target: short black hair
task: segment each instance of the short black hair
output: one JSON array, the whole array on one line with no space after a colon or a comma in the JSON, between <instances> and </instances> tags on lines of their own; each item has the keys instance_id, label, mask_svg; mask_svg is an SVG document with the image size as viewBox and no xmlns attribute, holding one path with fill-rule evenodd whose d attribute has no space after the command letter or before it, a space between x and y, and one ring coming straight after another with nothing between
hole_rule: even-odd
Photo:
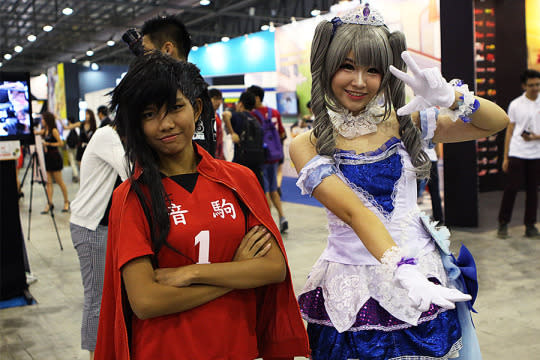
<instances>
[{"instance_id":1,"label":"short black hair","mask_svg":"<svg viewBox=\"0 0 540 360\"><path fill-rule=\"evenodd\" d=\"M141 34L149 36L151 41L157 48L161 48L165 42L169 41L173 42L179 51L179 55L185 57L186 61L190 50L191 50L192 44L190 36L184 24L175 16L159 16L148 20L142 25Z\"/></svg>"},{"instance_id":2,"label":"short black hair","mask_svg":"<svg viewBox=\"0 0 540 360\"><path fill-rule=\"evenodd\" d=\"M100 106L99 106L97 110L98 114L100 113L105 116L107 116L109 115L109 111L107 106L103 105L102 105Z\"/></svg>"},{"instance_id":3,"label":"short black hair","mask_svg":"<svg viewBox=\"0 0 540 360\"><path fill-rule=\"evenodd\" d=\"M213 88L208 90L209 96L211 99L214 98L218 98L222 99L223 98L222 93L219 89L215 88Z\"/></svg>"},{"instance_id":4,"label":"short black hair","mask_svg":"<svg viewBox=\"0 0 540 360\"><path fill-rule=\"evenodd\" d=\"M540 72L532 69L526 69L520 76L520 80L523 85L525 85L528 79L539 78L540 78Z\"/></svg>"},{"instance_id":5,"label":"short black hair","mask_svg":"<svg viewBox=\"0 0 540 360\"><path fill-rule=\"evenodd\" d=\"M254 94L248 91L244 91L240 96L239 100L243 105L246 110L251 111L255 106L256 99Z\"/></svg>"},{"instance_id":6,"label":"short black hair","mask_svg":"<svg viewBox=\"0 0 540 360\"><path fill-rule=\"evenodd\" d=\"M253 85L248 88L246 90L254 95L259 97L261 102L263 101L264 95L264 90L263 88L256 85Z\"/></svg>"}]
</instances>

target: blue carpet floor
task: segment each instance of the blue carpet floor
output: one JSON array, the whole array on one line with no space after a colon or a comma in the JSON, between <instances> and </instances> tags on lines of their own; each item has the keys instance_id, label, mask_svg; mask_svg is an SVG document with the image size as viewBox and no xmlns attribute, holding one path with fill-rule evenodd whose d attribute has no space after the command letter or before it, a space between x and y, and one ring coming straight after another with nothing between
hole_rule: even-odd
<instances>
[{"instance_id":1,"label":"blue carpet floor","mask_svg":"<svg viewBox=\"0 0 540 360\"><path fill-rule=\"evenodd\" d=\"M34 299L29 300L24 296L20 296L18 297L17 297L2 301L0 301L0 309L2 309L14 307L24 306L34 304L36 303ZM28 301L32 302L29 304Z\"/></svg>"},{"instance_id":2,"label":"blue carpet floor","mask_svg":"<svg viewBox=\"0 0 540 360\"><path fill-rule=\"evenodd\" d=\"M296 185L297 178L287 177L283 177L281 188L282 195L281 199L282 201L314 206L322 207L322 204L314 198L307 195L301 195L301 191Z\"/></svg>"}]
</instances>

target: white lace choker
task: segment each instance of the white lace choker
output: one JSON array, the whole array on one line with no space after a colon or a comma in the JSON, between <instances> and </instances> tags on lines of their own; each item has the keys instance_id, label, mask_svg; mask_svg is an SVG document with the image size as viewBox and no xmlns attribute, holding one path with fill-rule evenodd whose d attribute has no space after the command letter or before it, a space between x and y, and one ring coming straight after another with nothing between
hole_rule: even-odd
<instances>
[{"instance_id":1,"label":"white lace choker","mask_svg":"<svg viewBox=\"0 0 540 360\"><path fill-rule=\"evenodd\" d=\"M350 139L363 135L369 134L377 131L377 126L384 118L384 107L378 105L378 101L371 101L366 107L366 109L357 115L353 115L349 110L344 109L340 112L336 112L328 108L327 109L330 119L334 128L339 134L345 138Z\"/></svg>"}]
</instances>

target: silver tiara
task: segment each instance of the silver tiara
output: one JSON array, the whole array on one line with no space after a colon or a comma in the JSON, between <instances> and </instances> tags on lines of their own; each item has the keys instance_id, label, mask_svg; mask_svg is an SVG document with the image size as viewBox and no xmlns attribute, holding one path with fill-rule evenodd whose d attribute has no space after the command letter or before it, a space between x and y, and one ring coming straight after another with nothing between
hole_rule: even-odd
<instances>
[{"instance_id":1,"label":"silver tiara","mask_svg":"<svg viewBox=\"0 0 540 360\"><path fill-rule=\"evenodd\" d=\"M342 24L357 24L362 25L383 26L385 25L384 20L380 12L376 9L370 8L368 2L364 5L347 12L340 17L334 17L331 22L332 22L335 33L336 28Z\"/></svg>"}]
</instances>

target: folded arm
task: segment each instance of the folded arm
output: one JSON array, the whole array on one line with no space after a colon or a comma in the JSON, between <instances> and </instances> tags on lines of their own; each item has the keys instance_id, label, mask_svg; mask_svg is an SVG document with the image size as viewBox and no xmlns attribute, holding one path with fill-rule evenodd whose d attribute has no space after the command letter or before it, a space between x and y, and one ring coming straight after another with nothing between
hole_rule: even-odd
<instances>
[{"instance_id":1,"label":"folded arm","mask_svg":"<svg viewBox=\"0 0 540 360\"><path fill-rule=\"evenodd\" d=\"M228 262L205 264L195 264L177 268L155 269L156 279L161 283L176 286L188 286L192 284L201 284L218 286L237 289L249 289L283 281L286 275L286 267L283 255L275 239L264 226L257 226L252 228L244 238L239 247L233 261Z\"/></svg>"},{"instance_id":2,"label":"folded arm","mask_svg":"<svg viewBox=\"0 0 540 360\"><path fill-rule=\"evenodd\" d=\"M194 285L187 287L177 287L160 284L154 278L154 271L149 257L140 257L129 262L122 267L122 278L124 282L129 302L136 316L142 320L155 317L186 311L204 304L230 292L232 289L223 287L203 285Z\"/></svg>"}]
</instances>

